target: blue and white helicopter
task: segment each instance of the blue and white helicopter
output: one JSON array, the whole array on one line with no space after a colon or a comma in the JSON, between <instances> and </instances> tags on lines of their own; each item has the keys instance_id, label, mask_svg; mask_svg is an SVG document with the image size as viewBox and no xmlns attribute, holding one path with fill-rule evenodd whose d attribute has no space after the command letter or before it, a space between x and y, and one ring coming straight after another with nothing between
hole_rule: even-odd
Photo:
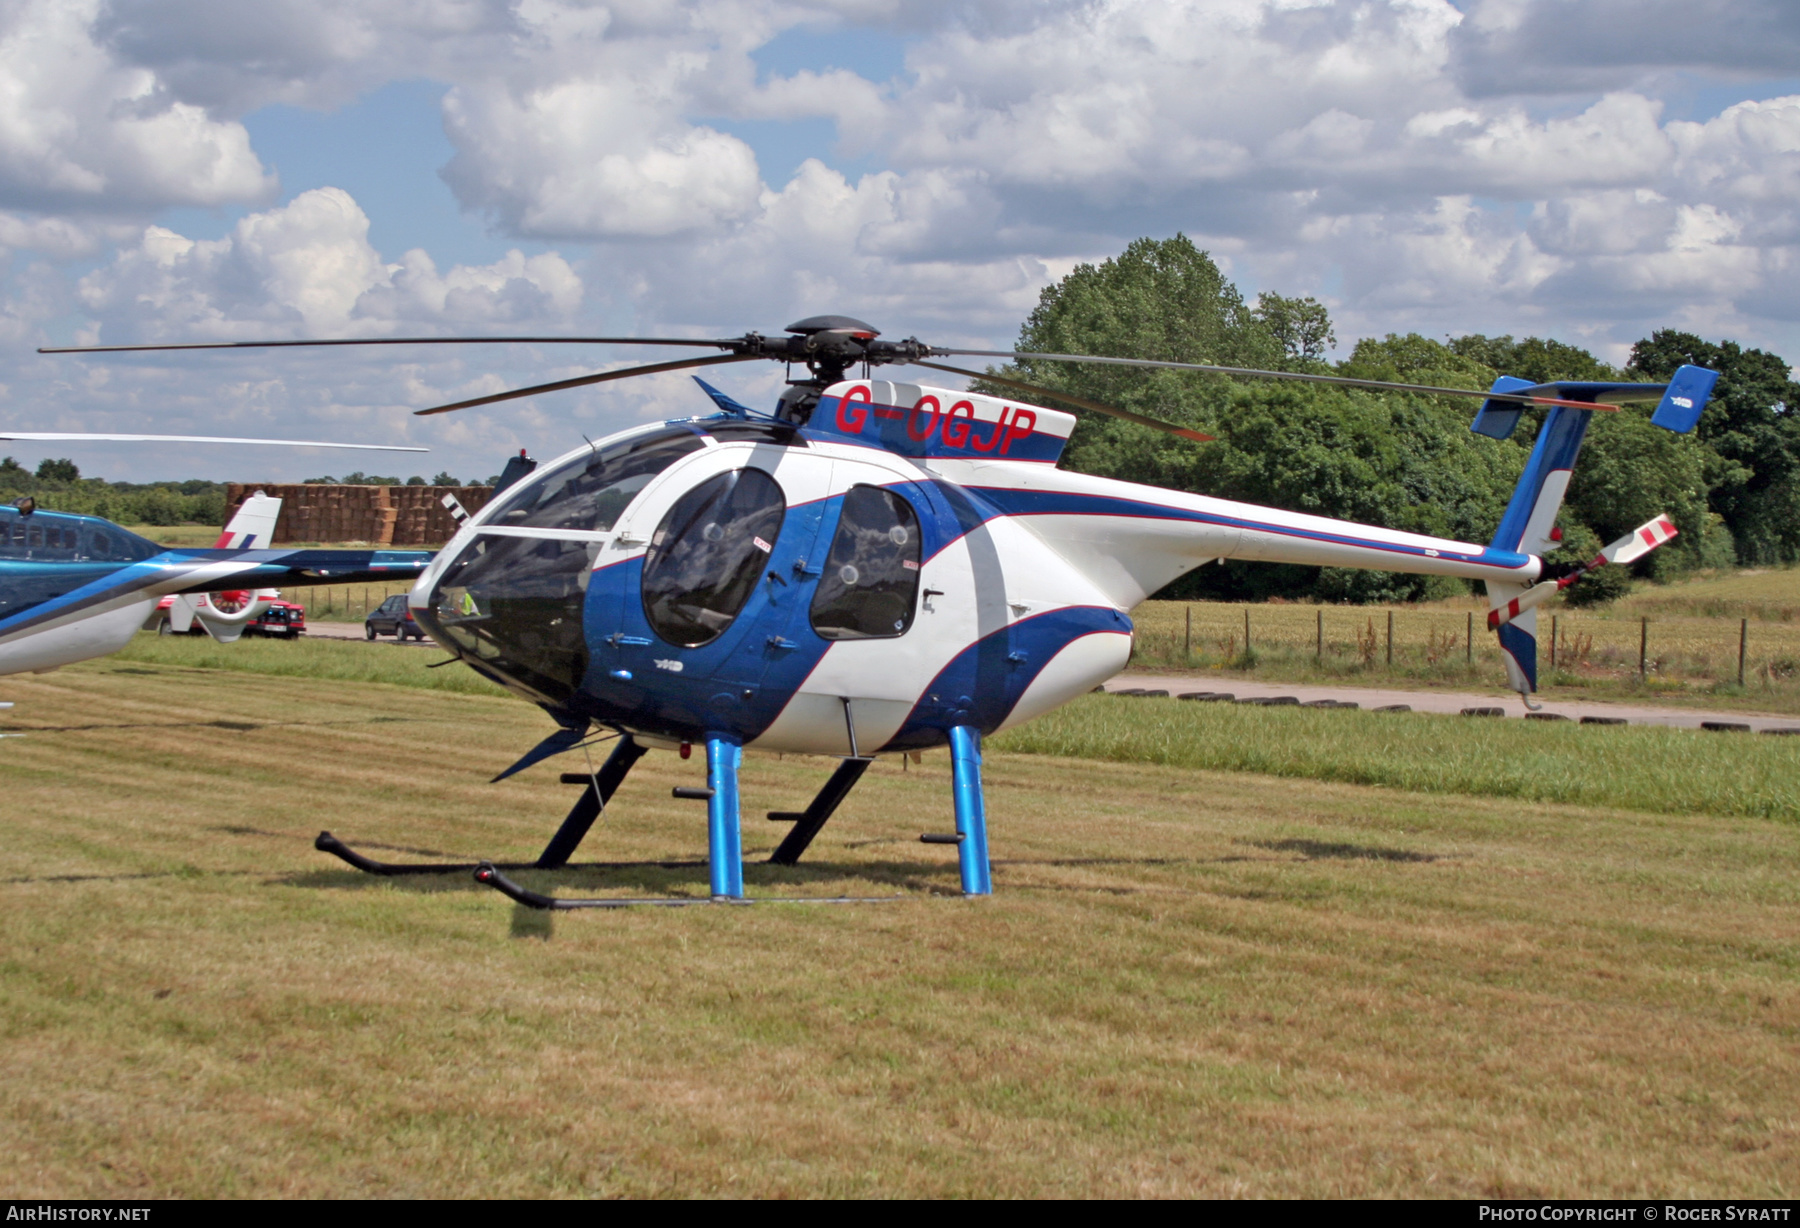
<instances>
[{"instance_id":1,"label":"blue and white helicopter","mask_svg":"<svg viewBox=\"0 0 1800 1228\"><path fill-rule=\"evenodd\" d=\"M793 865L876 755L950 747L955 831L964 893L992 891L980 768L982 739L1087 693L1126 665L1133 636L1130 610L1184 572L1226 558L1456 576L1486 583L1512 685L1528 698L1536 683L1535 605L1559 585L1536 581L1591 413L1634 401L1657 401L1654 423L1681 433L1695 426L1718 375L1684 366L1667 385L1499 379L1489 392L1113 357L944 349L917 341L882 342L872 325L823 315L792 324L783 338L418 338L418 345L503 340L701 347L725 352L589 375L418 411L433 414L643 374L766 359L805 366L769 415L753 411L703 383L719 412L624 432L581 447L516 478L466 523L417 580L409 602L432 639L472 668L546 711L559 728L497 779L605 734L614 747L534 866L563 867L630 768L650 748L706 748L706 787L675 791L708 802L711 898L744 900L737 775L744 749L833 755L843 762L805 811L783 815L793 826L770 860ZM972 378L1204 442L1204 434L1057 391L932 361L948 356L1141 366L1481 398L1473 430L1505 439L1530 405L1547 409L1526 469L1491 544L1458 542L1075 473L1056 466L1077 417L1041 404L871 377L876 369L907 364ZM527 905L563 908L671 901L554 898L522 888L489 862L475 876ZM1623 561L1673 534L1661 519L1588 565ZM325 833L318 846L375 873L438 871L452 867L388 865L362 856Z\"/></svg>"}]
</instances>

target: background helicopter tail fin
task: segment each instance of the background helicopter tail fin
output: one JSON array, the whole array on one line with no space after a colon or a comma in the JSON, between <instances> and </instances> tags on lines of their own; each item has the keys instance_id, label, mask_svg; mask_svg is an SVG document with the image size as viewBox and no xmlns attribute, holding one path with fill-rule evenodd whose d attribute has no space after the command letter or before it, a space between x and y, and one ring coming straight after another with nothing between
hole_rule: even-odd
<instances>
[{"instance_id":1,"label":"background helicopter tail fin","mask_svg":"<svg viewBox=\"0 0 1800 1228\"><path fill-rule=\"evenodd\" d=\"M271 543L282 506L282 499L268 496L260 490L250 495L241 505L216 542L215 549L242 549L265 548Z\"/></svg>"}]
</instances>

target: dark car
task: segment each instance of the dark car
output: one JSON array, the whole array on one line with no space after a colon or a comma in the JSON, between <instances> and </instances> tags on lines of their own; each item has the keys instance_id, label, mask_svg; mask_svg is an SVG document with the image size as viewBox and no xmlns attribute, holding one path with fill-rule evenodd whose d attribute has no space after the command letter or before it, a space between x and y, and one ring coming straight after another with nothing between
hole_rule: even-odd
<instances>
[{"instance_id":1,"label":"dark car","mask_svg":"<svg viewBox=\"0 0 1800 1228\"><path fill-rule=\"evenodd\" d=\"M397 640L403 641L409 637L418 640L425 639L425 633L415 620L405 594L399 594L388 598L365 617L365 638L373 641L379 634L393 634Z\"/></svg>"}]
</instances>

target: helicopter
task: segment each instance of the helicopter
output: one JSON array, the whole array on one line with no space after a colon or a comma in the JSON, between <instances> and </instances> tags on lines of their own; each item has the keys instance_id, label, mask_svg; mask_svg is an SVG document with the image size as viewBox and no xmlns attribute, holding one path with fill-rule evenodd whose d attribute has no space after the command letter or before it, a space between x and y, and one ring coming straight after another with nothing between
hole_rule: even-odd
<instances>
[{"instance_id":1,"label":"helicopter","mask_svg":"<svg viewBox=\"0 0 1800 1228\"><path fill-rule=\"evenodd\" d=\"M633 765L650 749L705 750L706 785L674 792L707 803L710 900L744 902L738 773L745 749L835 756L841 763L804 811L771 813L792 826L769 860L794 865L877 755L950 748L954 831L920 838L956 846L964 895L991 894L981 740L1089 692L1128 662L1133 608L1180 575L1218 559L1243 559L1454 576L1485 583L1512 686L1529 702L1536 683L1535 606L1557 582L1538 583L1570 474L1592 414L1655 400L1654 424L1683 434L1697 424L1718 374L1687 365L1665 384L1499 379L1486 391L1119 357L959 349L881 340L876 327L846 316L815 316L791 324L780 338L436 338L90 347L78 352L514 341L706 348L722 351L541 384L415 411L426 416L641 375L760 360L786 362L790 378L772 413L753 410L696 377L716 412L615 433L538 466L522 454L510 462L501 487L424 569L408 597L419 625L456 659L547 713L558 728L494 780L603 737L615 744L599 772L564 776L585 789L536 862L474 866L476 879L532 907L565 909L700 901L559 898L522 888L504 870L564 867ZM1492 542L1483 546L1097 477L1057 467L1080 410L1118 418L1204 444L1210 435L1002 374L935 362L949 357L1115 364L1480 399L1471 430L1507 439L1530 406L1546 409L1529 459ZM875 378L878 369L910 364L1027 394L1030 400ZM469 866L391 864L368 858L325 832L316 846L372 873L440 872Z\"/></svg>"},{"instance_id":2,"label":"helicopter","mask_svg":"<svg viewBox=\"0 0 1800 1228\"><path fill-rule=\"evenodd\" d=\"M258 492L242 506L211 551L167 549L101 517L40 509L32 496L0 509L0 676L24 672L41 673L120 650L164 597L175 595L170 624L179 631L196 622L218 642L234 642L249 623L267 608L277 582L293 585L334 583L417 574L428 554L360 551L250 551L268 546L281 502ZM245 438L0 430L0 441L98 441L142 444L191 443L424 452L424 447ZM248 589L220 586L225 580L251 582Z\"/></svg>"}]
</instances>

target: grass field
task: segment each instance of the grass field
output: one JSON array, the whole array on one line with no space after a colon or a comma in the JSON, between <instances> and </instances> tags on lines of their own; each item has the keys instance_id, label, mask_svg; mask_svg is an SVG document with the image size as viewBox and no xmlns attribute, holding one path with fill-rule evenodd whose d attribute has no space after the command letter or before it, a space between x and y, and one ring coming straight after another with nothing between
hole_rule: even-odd
<instances>
[{"instance_id":1,"label":"grass field","mask_svg":"<svg viewBox=\"0 0 1800 1228\"><path fill-rule=\"evenodd\" d=\"M987 775L997 895L956 899L954 852L916 839L950 824L946 757L878 763L797 869L760 865L781 829L746 818L751 894L907 894L890 905L532 914L467 880L375 881L309 849L320 827L395 855L531 857L571 799L550 763L496 787L482 783L548 728L541 713L494 695L436 688L414 652L344 645L393 681L314 679L204 665L206 646L141 637L128 656L7 682L0 757L14 863L0 884L10 919L0 957L0 1136L4 1196L304 1195L1725 1195L1793 1197L1800 1164L1800 961L1794 942L1800 859L1780 740L1593 728L1606 740L1512 722L1492 750L1544 777L1630 773L1632 760L1729 755L1736 794L1667 777L1619 785L1616 807L1442 790L1491 787L1465 760L1422 773L1419 741L1470 722L1091 699L991 747ZM704 814L668 788L699 782L699 763L653 752L623 788L584 855L637 863L702 853ZM531 886L568 892L704 894L698 864L520 875ZM743 776L747 814L799 806L831 762L750 756ZM1387 766L1388 786L1231 771L1200 744L1253 744L1266 770L1330 776L1353 754ZM1166 713L1198 708L1255 722L1172 729Z\"/></svg>"}]
</instances>

